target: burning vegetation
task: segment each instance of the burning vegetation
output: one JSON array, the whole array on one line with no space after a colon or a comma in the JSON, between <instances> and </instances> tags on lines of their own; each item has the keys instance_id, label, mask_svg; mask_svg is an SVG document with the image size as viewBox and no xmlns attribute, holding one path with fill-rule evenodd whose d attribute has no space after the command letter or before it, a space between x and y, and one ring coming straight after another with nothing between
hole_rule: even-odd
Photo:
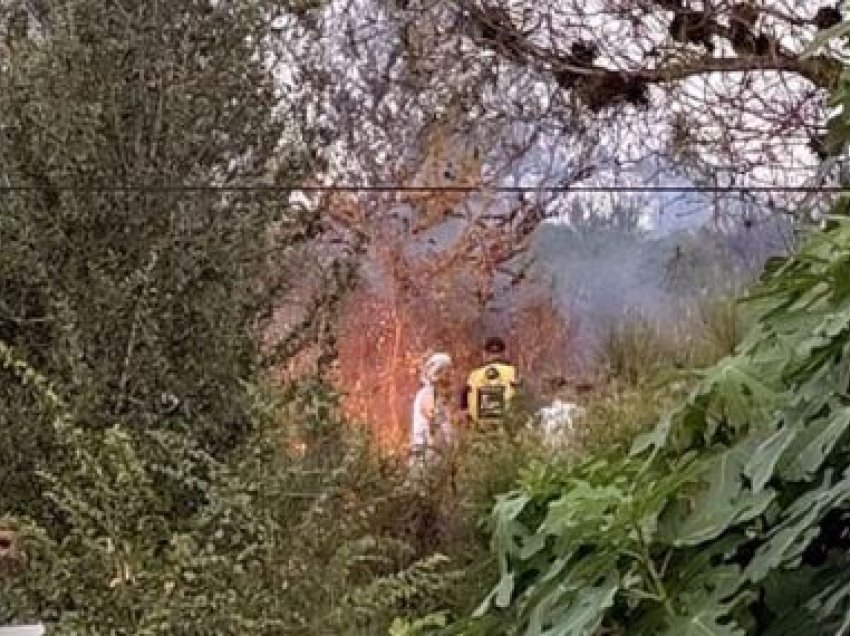
<instances>
[{"instance_id":1,"label":"burning vegetation","mask_svg":"<svg viewBox=\"0 0 850 636\"><path fill-rule=\"evenodd\" d=\"M498 330L509 344L509 354L533 389L542 389L549 379L566 375L573 329L547 295L530 293L506 318L483 311L475 296L476 282L465 268L452 268L435 276L426 276L421 268L402 259L396 250L386 249L386 257L395 263L392 276L380 287L366 283L351 293L343 307L338 335L339 375L337 380L347 415L353 420L368 425L381 445L391 448L404 447L407 442L412 398L418 385L419 365L431 353L439 349L452 354L455 370L452 379L459 393L463 386L466 373L480 363L481 344L488 333Z\"/></svg>"}]
</instances>

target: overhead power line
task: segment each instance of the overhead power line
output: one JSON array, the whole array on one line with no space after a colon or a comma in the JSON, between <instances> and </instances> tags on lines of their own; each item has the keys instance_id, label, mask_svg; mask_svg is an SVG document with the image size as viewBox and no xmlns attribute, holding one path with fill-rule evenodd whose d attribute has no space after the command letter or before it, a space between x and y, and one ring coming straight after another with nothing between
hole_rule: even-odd
<instances>
[{"instance_id":1,"label":"overhead power line","mask_svg":"<svg viewBox=\"0 0 850 636\"><path fill-rule=\"evenodd\" d=\"M671 185L574 185L552 186L488 186L484 185L452 186L430 185L423 186L367 185L346 184L340 185L299 185L181 184L118 184L96 185L60 184L47 186L25 185L0 185L0 193L35 192L51 191L81 193L239 193L335 193L458 193L463 194L486 193L528 194L543 193L559 194L578 193L788 193L831 194L850 193L850 186L826 185L815 186L805 185L762 185L740 186L698 185L677 186Z\"/></svg>"}]
</instances>

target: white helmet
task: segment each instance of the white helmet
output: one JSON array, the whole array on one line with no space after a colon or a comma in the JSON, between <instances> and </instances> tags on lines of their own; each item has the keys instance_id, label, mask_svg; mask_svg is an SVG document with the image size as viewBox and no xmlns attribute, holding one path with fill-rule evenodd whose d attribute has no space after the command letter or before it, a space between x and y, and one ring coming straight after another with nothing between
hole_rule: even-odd
<instances>
[{"instance_id":1,"label":"white helmet","mask_svg":"<svg viewBox=\"0 0 850 636\"><path fill-rule=\"evenodd\" d=\"M451 366L452 360L448 354L444 353L435 353L428 358L423 366L421 377L423 381L430 382L434 382L440 374Z\"/></svg>"}]
</instances>

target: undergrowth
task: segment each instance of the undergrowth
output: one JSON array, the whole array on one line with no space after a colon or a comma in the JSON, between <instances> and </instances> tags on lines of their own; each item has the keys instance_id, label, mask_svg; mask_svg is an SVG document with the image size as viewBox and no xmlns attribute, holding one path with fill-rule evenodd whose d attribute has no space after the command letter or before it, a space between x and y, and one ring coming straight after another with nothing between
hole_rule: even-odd
<instances>
[{"instance_id":1,"label":"undergrowth","mask_svg":"<svg viewBox=\"0 0 850 636\"><path fill-rule=\"evenodd\" d=\"M653 635L780 636L850 633L850 571L847 554L850 513L850 414L846 398L850 377L850 222L844 217L832 219L829 229L815 234L798 255L772 262L749 301L757 311L755 322L736 352L709 368L679 407L636 440L627 456L601 453L564 467L535 463L526 468L516 488L501 495L490 516L491 554L499 562L500 578L475 614L454 623L447 633L470 635L524 634L528 636L603 634Z\"/></svg>"},{"instance_id":2,"label":"undergrowth","mask_svg":"<svg viewBox=\"0 0 850 636\"><path fill-rule=\"evenodd\" d=\"M411 481L404 458L379 451L366 430L343 421L336 393L317 381L292 385L284 392L261 385L248 387L257 434L226 460L216 459L188 441L176 420L172 431L130 431L118 425L100 432L81 428L46 378L6 347L4 361L50 417L65 461L42 467L39 475L57 522L49 528L23 516L5 518L0 527L14 536L16 557L24 566L5 576L0 566L0 622L45 620L56 634L100 634L106 625L112 634L220 633L331 634L348 635L411 634L455 622L470 614L500 575L500 562L490 551L490 533L484 522L494 503L534 466L565 471L588 453L624 453L628 440L655 418L659 407L676 396L669 384L615 377L586 402L588 410L567 449L548 451L527 428L533 401L518 408L503 428L463 432L459 445L429 470L424 481Z\"/></svg>"}]
</instances>

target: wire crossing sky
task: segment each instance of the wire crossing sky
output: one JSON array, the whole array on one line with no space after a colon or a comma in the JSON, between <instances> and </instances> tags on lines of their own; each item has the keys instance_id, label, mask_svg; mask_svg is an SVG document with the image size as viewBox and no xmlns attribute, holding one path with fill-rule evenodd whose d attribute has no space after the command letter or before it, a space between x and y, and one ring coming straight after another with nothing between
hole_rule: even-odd
<instances>
[{"instance_id":1,"label":"wire crossing sky","mask_svg":"<svg viewBox=\"0 0 850 636\"><path fill-rule=\"evenodd\" d=\"M658 185L583 185L561 186L495 186L479 185L457 186L430 185L418 186L341 184L337 185L287 185L207 184L114 184L89 186L83 185L60 184L47 186L13 185L0 185L0 193L37 192L55 191L81 193L143 192L156 193L236 192L263 193L424 193L512 193L516 194L553 193L673 193L678 192L709 193L790 193L835 194L850 193L850 186L830 185L796 185L730 186L694 185L690 186Z\"/></svg>"}]
</instances>

